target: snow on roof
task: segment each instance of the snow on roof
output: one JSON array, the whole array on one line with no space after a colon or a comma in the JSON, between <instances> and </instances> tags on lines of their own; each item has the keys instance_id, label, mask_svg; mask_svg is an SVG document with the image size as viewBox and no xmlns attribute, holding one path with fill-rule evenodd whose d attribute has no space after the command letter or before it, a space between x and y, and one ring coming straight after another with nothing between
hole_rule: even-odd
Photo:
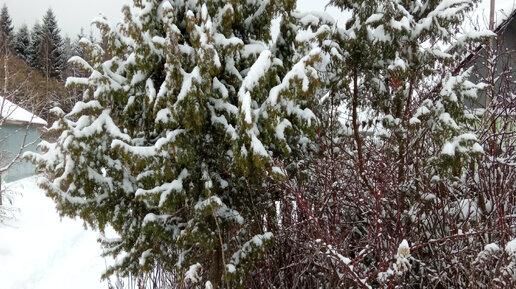
<instances>
[{"instance_id":1,"label":"snow on roof","mask_svg":"<svg viewBox=\"0 0 516 289\"><path fill-rule=\"evenodd\" d=\"M512 1L496 1L494 15L494 26L495 32L500 29L514 18L516 10L516 2ZM478 24L487 26L489 22L490 6L490 1L482 0L477 8L470 15L472 20L475 21L475 20L479 22Z\"/></svg>"},{"instance_id":2,"label":"snow on roof","mask_svg":"<svg viewBox=\"0 0 516 289\"><path fill-rule=\"evenodd\" d=\"M516 8L513 8L512 13L508 14L503 14L502 17L497 18L497 22L498 22L495 30L493 31L496 33L503 32L503 31L516 16Z\"/></svg>"},{"instance_id":3,"label":"snow on roof","mask_svg":"<svg viewBox=\"0 0 516 289\"><path fill-rule=\"evenodd\" d=\"M493 32L498 35L505 32L505 28L516 18L516 6L512 5L513 6L508 6L506 2L502 9L496 10L495 17L495 27ZM485 46L484 44L480 44L475 50L465 57L463 61L455 68L454 73L455 74L462 69L466 67L477 57L479 53ZM509 14L507 14L506 11L513 11ZM481 13L485 13L486 10L482 10Z\"/></svg>"},{"instance_id":4,"label":"snow on roof","mask_svg":"<svg viewBox=\"0 0 516 289\"><path fill-rule=\"evenodd\" d=\"M24 109L1 96L0 97L0 106L1 108L0 117L5 119L8 122L20 123L27 124L31 123L37 126L46 126L47 122L41 118Z\"/></svg>"}]
</instances>

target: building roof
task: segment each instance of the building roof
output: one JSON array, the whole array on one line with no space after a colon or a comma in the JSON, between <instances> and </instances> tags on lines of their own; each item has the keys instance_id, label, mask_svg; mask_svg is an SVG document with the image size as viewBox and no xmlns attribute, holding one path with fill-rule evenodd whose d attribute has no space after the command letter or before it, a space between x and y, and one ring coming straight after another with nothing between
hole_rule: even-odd
<instances>
[{"instance_id":1,"label":"building roof","mask_svg":"<svg viewBox=\"0 0 516 289\"><path fill-rule=\"evenodd\" d=\"M502 22L495 28L494 32L497 34L498 34L504 30L516 17L516 8L514 8L512 12L506 17L508 18L503 19L503 18L505 17L500 18L504 20L500 21Z\"/></svg>"},{"instance_id":2,"label":"building roof","mask_svg":"<svg viewBox=\"0 0 516 289\"><path fill-rule=\"evenodd\" d=\"M47 126L47 122L43 119L24 109L1 96L0 97L0 109L1 107L0 115L0 119L4 119L6 123L21 124L30 124L36 126Z\"/></svg>"},{"instance_id":3,"label":"building roof","mask_svg":"<svg viewBox=\"0 0 516 289\"><path fill-rule=\"evenodd\" d=\"M516 8L513 8L512 12L507 16L503 16L499 18L497 22L499 22L499 23L493 31L495 34L499 36L505 32L505 30L509 25L512 21L516 19ZM485 46L484 44L480 44L474 51L468 55L466 57L459 65L454 71L454 74L456 74L462 69L467 66L477 57L479 52L486 47Z\"/></svg>"}]
</instances>

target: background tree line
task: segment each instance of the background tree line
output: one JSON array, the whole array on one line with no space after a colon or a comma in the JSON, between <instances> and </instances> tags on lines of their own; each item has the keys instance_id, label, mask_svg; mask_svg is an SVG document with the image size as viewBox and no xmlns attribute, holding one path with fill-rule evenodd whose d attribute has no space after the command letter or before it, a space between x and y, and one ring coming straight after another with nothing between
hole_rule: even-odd
<instances>
[{"instance_id":1,"label":"background tree line","mask_svg":"<svg viewBox=\"0 0 516 289\"><path fill-rule=\"evenodd\" d=\"M14 96L13 101L20 103L30 110L47 119L52 117L48 112L53 106L59 106L67 111L71 109L76 101L82 97L82 91L65 89L64 82L70 76L78 76L79 72L67 61L72 56L85 57L80 41L85 36L82 30L73 40L67 36L63 37L52 9L47 10L41 21L37 21L30 30L26 23L15 30L6 5L4 4L0 13L0 26L1 32L0 39L2 62L6 61L6 67L0 71L1 84L7 81L8 92ZM91 36L90 40L94 41Z\"/></svg>"}]
</instances>

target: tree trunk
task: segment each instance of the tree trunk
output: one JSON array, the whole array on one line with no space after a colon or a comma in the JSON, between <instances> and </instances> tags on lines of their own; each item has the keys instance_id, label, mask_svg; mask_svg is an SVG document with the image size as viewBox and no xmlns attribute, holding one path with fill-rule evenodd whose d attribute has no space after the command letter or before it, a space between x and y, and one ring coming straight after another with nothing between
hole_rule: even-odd
<instances>
[{"instance_id":1,"label":"tree trunk","mask_svg":"<svg viewBox=\"0 0 516 289\"><path fill-rule=\"evenodd\" d=\"M216 245L212 258L212 263L209 269L210 273L209 274L209 279L212 283L213 287L213 289L218 289L222 288L222 276L223 272L222 263L223 263L222 256L222 249L220 245Z\"/></svg>"}]
</instances>

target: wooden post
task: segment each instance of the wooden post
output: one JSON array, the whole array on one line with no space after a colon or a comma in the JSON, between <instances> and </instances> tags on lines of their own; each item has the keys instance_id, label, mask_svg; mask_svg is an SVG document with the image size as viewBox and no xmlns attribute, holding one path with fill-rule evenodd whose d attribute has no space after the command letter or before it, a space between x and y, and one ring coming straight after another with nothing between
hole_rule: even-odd
<instances>
[{"instance_id":1,"label":"wooden post","mask_svg":"<svg viewBox=\"0 0 516 289\"><path fill-rule=\"evenodd\" d=\"M495 0L491 0L490 5L490 16L489 29L492 30L494 29L494 18L495 4Z\"/></svg>"},{"instance_id":2,"label":"wooden post","mask_svg":"<svg viewBox=\"0 0 516 289\"><path fill-rule=\"evenodd\" d=\"M491 0L490 3L490 11L489 24L489 28L492 32L494 29L494 18L495 4L495 0ZM490 103L492 96L488 94L493 92L493 88L491 88L490 91L486 91L486 101L485 105L486 109L487 109ZM492 53L493 48L494 44L494 40L490 38L489 43L489 54ZM488 70L488 79L490 79L492 71Z\"/></svg>"}]
</instances>

